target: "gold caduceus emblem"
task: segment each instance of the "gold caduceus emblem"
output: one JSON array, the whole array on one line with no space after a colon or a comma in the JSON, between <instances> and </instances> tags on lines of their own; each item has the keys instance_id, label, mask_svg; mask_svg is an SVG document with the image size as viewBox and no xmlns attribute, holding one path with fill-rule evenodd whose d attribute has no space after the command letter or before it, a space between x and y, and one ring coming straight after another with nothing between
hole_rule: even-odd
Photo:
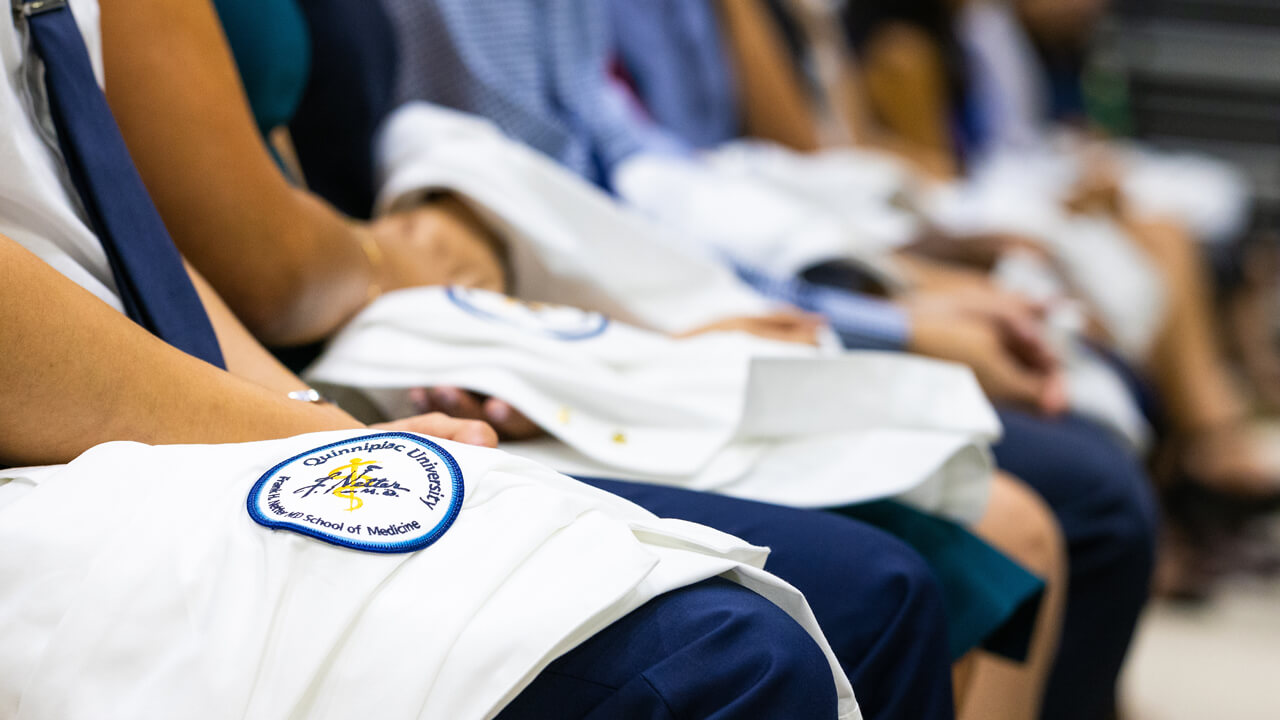
<instances>
[{"instance_id":1,"label":"gold caduceus emblem","mask_svg":"<svg viewBox=\"0 0 1280 720\"><path fill-rule=\"evenodd\" d=\"M358 457L352 459L350 463L336 468L328 475L328 479L342 479L343 473L347 474L345 480L350 485L333 491L334 496L349 499L349 506L346 511L351 512L363 506L363 500L355 496L357 488L353 485L370 471L371 467L362 469L363 466L373 466L378 461L374 460L365 461Z\"/></svg>"}]
</instances>

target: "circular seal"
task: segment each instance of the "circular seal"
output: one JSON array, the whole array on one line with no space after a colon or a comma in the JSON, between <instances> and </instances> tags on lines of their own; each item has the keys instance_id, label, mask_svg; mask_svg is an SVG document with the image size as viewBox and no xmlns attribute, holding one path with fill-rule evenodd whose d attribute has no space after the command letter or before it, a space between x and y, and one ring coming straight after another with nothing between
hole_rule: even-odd
<instances>
[{"instance_id":1,"label":"circular seal","mask_svg":"<svg viewBox=\"0 0 1280 720\"><path fill-rule=\"evenodd\" d=\"M600 335L607 328L609 321L605 315L568 306L521 301L501 294L483 290L451 286L446 289L446 296L457 306L470 314L488 320L498 322L530 332L544 335L561 340L584 340Z\"/></svg>"},{"instance_id":2,"label":"circular seal","mask_svg":"<svg viewBox=\"0 0 1280 720\"><path fill-rule=\"evenodd\" d=\"M280 463L259 478L248 495L247 506L250 517L265 527L292 531L340 546L371 552L391 553L412 552L432 544L446 532L459 514L464 495L463 475L452 455L435 443L413 434L396 432L371 434L339 441L299 454Z\"/></svg>"}]
</instances>

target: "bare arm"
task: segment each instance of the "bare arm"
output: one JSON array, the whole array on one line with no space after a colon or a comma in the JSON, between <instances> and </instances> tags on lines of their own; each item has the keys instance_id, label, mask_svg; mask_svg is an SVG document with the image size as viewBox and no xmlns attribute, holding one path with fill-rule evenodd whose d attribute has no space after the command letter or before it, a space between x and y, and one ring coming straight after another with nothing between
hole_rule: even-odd
<instances>
[{"instance_id":1,"label":"bare arm","mask_svg":"<svg viewBox=\"0 0 1280 720\"><path fill-rule=\"evenodd\" d=\"M944 64L940 50L926 33L904 24L888 24L872 37L866 50L862 70L862 78L871 109L885 128L896 139L894 144L900 150L911 148L905 153L913 157L927 157L933 161L937 175L954 175L956 165L956 152L950 134L947 87Z\"/></svg>"},{"instance_id":2,"label":"bare arm","mask_svg":"<svg viewBox=\"0 0 1280 720\"><path fill-rule=\"evenodd\" d=\"M412 212L410 221L397 219L367 226L354 223L308 192L290 185L273 161L255 127L233 60L214 11L207 0L101 0L108 98L140 172L178 246L258 338L273 344L292 344L321 339L333 333L377 292L424 284L460 283L500 289L503 274L491 237L461 203L442 200Z\"/></svg>"},{"instance_id":3,"label":"bare arm","mask_svg":"<svg viewBox=\"0 0 1280 720\"><path fill-rule=\"evenodd\" d=\"M750 136L768 139L800 151L850 144L872 147L895 154L931 176L948 177L955 173L949 145L923 145L915 135L937 135L937 128L910 128L913 138L899 134L902 117L890 114L895 127L886 127L877 120L859 66L839 26L840 19L828 9L803 0L790 0L787 7L814 52L823 103L814 102L803 88L798 67L788 51L778 29L759 0L721 0L721 21L730 42L737 77L742 87L747 131ZM916 105L920 86L928 86L927 59L918 57L923 51L892 39L874 54L875 71L869 79L879 89L878 100L899 103L896 94L910 95ZM905 76L911 85L905 92L894 87L901 80L895 73Z\"/></svg>"},{"instance_id":4,"label":"bare arm","mask_svg":"<svg viewBox=\"0 0 1280 720\"><path fill-rule=\"evenodd\" d=\"M356 427L360 424L335 408L306 405L222 371L166 345L65 278L13 242L0 237L0 293L5 310L0 317L0 385L0 459L9 464L65 462L94 444L118 438L147 442L228 442L284 436L307 431Z\"/></svg>"},{"instance_id":5,"label":"bare arm","mask_svg":"<svg viewBox=\"0 0 1280 720\"><path fill-rule=\"evenodd\" d=\"M807 42L814 52L815 65L825 100L826 114L823 119L829 129L826 133L829 142L840 144L846 142L879 149L896 155L929 175L946 177L954 173L954 167L945 149L927 148L897 135L884 127L877 121L864 87L860 65L842 29L842 21L835 9L820 0L789 0L789 8Z\"/></svg>"},{"instance_id":6,"label":"bare arm","mask_svg":"<svg viewBox=\"0 0 1280 720\"><path fill-rule=\"evenodd\" d=\"M360 427L360 423L337 408L292 401L279 392L225 372L166 345L52 269L12 241L0 235L0 348L0 451L0 464L16 465L66 462L93 445L112 440L131 440L149 443L223 443L278 438L307 432ZM302 383L282 368L255 364L253 346L235 346L235 336L245 331L226 327L224 310L210 312L225 347L232 368L250 367L257 378L292 390ZM402 421L397 427L479 444L494 444L493 431L478 423L461 424L433 415Z\"/></svg>"},{"instance_id":7,"label":"bare arm","mask_svg":"<svg viewBox=\"0 0 1280 720\"><path fill-rule=\"evenodd\" d=\"M729 44L741 90L746 131L749 136L773 141L802 151L814 151L820 146L816 112L785 46L781 33L768 16L766 8L758 1L720 0L718 7L721 23Z\"/></svg>"},{"instance_id":8,"label":"bare arm","mask_svg":"<svg viewBox=\"0 0 1280 720\"><path fill-rule=\"evenodd\" d=\"M134 159L179 248L228 300L230 305L259 336L271 340L309 340L306 325L334 325L362 303L373 279L352 225L326 206L290 185L275 166L257 132L228 49L211 6L205 2L165 2L161 0L103 0L101 11L108 98Z\"/></svg>"},{"instance_id":9,"label":"bare arm","mask_svg":"<svg viewBox=\"0 0 1280 720\"><path fill-rule=\"evenodd\" d=\"M188 271L213 326L229 373L284 395L292 391L306 389L306 384L281 363L256 340L236 317L217 293L200 274L188 265Z\"/></svg>"}]
</instances>

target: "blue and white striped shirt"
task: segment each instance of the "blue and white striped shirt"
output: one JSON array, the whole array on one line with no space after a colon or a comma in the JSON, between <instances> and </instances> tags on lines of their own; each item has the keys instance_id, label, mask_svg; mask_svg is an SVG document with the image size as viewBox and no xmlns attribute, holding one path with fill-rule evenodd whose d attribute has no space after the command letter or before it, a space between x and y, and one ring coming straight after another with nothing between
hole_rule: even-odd
<instances>
[{"instance_id":1,"label":"blue and white striped shirt","mask_svg":"<svg viewBox=\"0 0 1280 720\"><path fill-rule=\"evenodd\" d=\"M544 153L582 176L601 184L617 164L634 153L686 153L690 146L667 128L658 126L609 73L621 34L611 24L624 17L629 22L659 22L665 15L651 7L613 13L605 0L382 0L396 30L401 57L396 93L399 102L426 101L486 117L512 137ZM775 278L757 269L739 268L740 275L764 295L825 315L848 347L863 349L903 349L910 335L905 312L887 301L796 278ZM629 33L628 52L673 53L674 37L658 43L666 30L654 25L647 33ZM709 6L690 0L677 22L691 23L687 42L713 30ZM732 75L723 64L723 49L717 44L714 54L700 57L707 70L689 81L733 83ZM664 65L655 57L649 58L654 67L680 67L681 56L674 56ZM714 96L717 103L733 102L732 87ZM672 99L691 95L671 87ZM680 8L687 0L673 0L669 7ZM727 120L714 121L719 133Z\"/></svg>"},{"instance_id":2,"label":"blue and white striped shirt","mask_svg":"<svg viewBox=\"0 0 1280 720\"><path fill-rule=\"evenodd\" d=\"M738 275L760 293L771 298L823 316L840 338L843 345L849 349L901 351L905 349L910 337L910 323L906 312L890 301L845 289L814 283L799 277L776 277L757 269L735 264Z\"/></svg>"}]
</instances>

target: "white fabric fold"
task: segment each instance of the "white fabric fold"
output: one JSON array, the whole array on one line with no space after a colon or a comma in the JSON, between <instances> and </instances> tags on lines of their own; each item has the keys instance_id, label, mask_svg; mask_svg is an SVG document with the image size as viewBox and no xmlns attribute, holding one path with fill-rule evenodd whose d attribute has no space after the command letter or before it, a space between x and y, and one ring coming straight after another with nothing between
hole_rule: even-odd
<instances>
[{"instance_id":1,"label":"white fabric fold","mask_svg":"<svg viewBox=\"0 0 1280 720\"><path fill-rule=\"evenodd\" d=\"M561 308L533 307L484 291L426 288L386 294L355 318L305 374L312 381L362 389L391 416L409 415L407 388L451 385L503 398L547 431L557 441L515 445L510 448L564 471L669 484L800 506L835 506L906 493L929 510L971 521L984 509L991 467L986 445L1000 433L999 422L968 368L892 353L825 354L808 346L764 340L740 333L714 333L678 340L614 322L584 339L564 340L566 327L593 327L593 314Z\"/></svg>"},{"instance_id":2,"label":"white fabric fold","mask_svg":"<svg viewBox=\"0 0 1280 720\"><path fill-rule=\"evenodd\" d=\"M542 155L503 136L491 123L476 117L416 101L397 109L380 129L376 143L379 190L377 208L380 213L413 206L433 192L452 190L498 230L508 244L515 282L513 293L521 298L594 309L643 327L672 331L688 330L730 316L762 313L773 307L696 243L648 221Z\"/></svg>"},{"instance_id":3,"label":"white fabric fold","mask_svg":"<svg viewBox=\"0 0 1280 720\"><path fill-rule=\"evenodd\" d=\"M799 195L790 194L774 184L743 173L717 168L696 158L667 155L637 155L622 162L614 173L613 184L622 199L664 226L689 237L739 263L770 270L780 275L792 275L816 264L849 256L855 244L849 229L833 214L824 212L820 205Z\"/></svg>"},{"instance_id":4,"label":"white fabric fold","mask_svg":"<svg viewBox=\"0 0 1280 720\"><path fill-rule=\"evenodd\" d=\"M13 240L112 307L122 309L107 256L91 228L70 177L58 153L54 123L48 114L42 62L38 56L29 53L25 22L16 24L7 18L0 23L0 108L0 219L0 234ZM76 19L98 82L102 83L101 37L98 30L99 10L96 0L70 0L70 7Z\"/></svg>"},{"instance_id":5,"label":"white fabric fold","mask_svg":"<svg viewBox=\"0 0 1280 720\"><path fill-rule=\"evenodd\" d=\"M1167 289L1156 267L1116 221L1104 215L1075 215L1063 208L1063 195L1078 175L1078 168L1063 155L1026 150L993 155L967 182L937 186L922 196L922 209L933 222L957 235L981 233L1014 233L1039 242L1058 260L1074 291L1094 309L1122 355L1133 360L1144 358L1163 322Z\"/></svg>"},{"instance_id":6,"label":"white fabric fold","mask_svg":"<svg viewBox=\"0 0 1280 720\"><path fill-rule=\"evenodd\" d=\"M913 241L922 229L919 219L901 204L902 194L915 185L914 176L904 164L886 153L849 147L825 150L818 153L802 154L771 143L745 140L729 143L703 155L703 160L716 170L768 182L779 190L797 195L816 203L826 212L838 217L847 230L849 249L845 258L860 262L874 262L878 257Z\"/></svg>"},{"instance_id":7,"label":"white fabric fold","mask_svg":"<svg viewBox=\"0 0 1280 720\"><path fill-rule=\"evenodd\" d=\"M370 433L361 429L239 445L153 446L122 442L99 445L64 467L5 473L35 486L0 510L0 614L0 715L20 720L128 718L171 718L178 707L184 718L352 718L370 713L387 718L491 718L553 659L654 596L716 575L735 580L774 602L802 624L827 654L839 694L841 718L860 718L853 694L801 594L760 569L768 551L699 525L657 518L641 508L508 453L434 440L457 460L464 478L465 497L454 525L430 547L408 554L369 554L256 524L246 511L246 496L259 477L287 458L332 442Z\"/></svg>"},{"instance_id":8,"label":"white fabric fold","mask_svg":"<svg viewBox=\"0 0 1280 720\"><path fill-rule=\"evenodd\" d=\"M1170 151L1135 141L1087 137L1050 119L1050 90L1033 43L1017 16L1012 2L990 1L966 2L958 14L957 33L969 56L970 85L974 90L979 114L985 119L991 149L982 154L1053 153L1072 165L1100 149L1113 165L1126 203L1141 218L1170 218L1190 230L1201 241L1212 243L1234 240L1247 229L1251 208L1251 183L1240 168L1224 160L1196 152Z\"/></svg>"},{"instance_id":9,"label":"white fabric fold","mask_svg":"<svg viewBox=\"0 0 1280 720\"><path fill-rule=\"evenodd\" d=\"M624 165L618 179L623 194L632 196L659 224L627 209L541 155L509 139L485 120L420 102L407 104L391 116L379 135L380 212L412 206L434 190L457 192L509 238L518 297L590 308L643 327L671 331L686 330L727 316L757 313L769 306L704 252L718 253L776 268L798 269L833 258L854 262L892 288L902 283L889 251L911 240L922 222L911 206L915 192L924 190L901 162L877 150L843 149L805 155L760 142L735 142L693 159L662 157ZM1043 232L1087 297L1103 310L1102 316L1130 358L1142 353L1159 318L1161 289L1150 263L1105 221L1067 218L1045 199L1056 164L1047 163L1033 175L1031 198L1011 197L985 175L970 184L945 185L923 197L932 220L956 232L1019 231L1035 236ZM1140 448L1148 431L1111 371L1091 358L1068 357L1072 409L1103 421ZM572 467L582 472L609 470L575 456ZM1117 292L1116 272L1133 279L1134 293ZM542 443L521 451L543 452Z\"/></svg>"}]
</instances>

